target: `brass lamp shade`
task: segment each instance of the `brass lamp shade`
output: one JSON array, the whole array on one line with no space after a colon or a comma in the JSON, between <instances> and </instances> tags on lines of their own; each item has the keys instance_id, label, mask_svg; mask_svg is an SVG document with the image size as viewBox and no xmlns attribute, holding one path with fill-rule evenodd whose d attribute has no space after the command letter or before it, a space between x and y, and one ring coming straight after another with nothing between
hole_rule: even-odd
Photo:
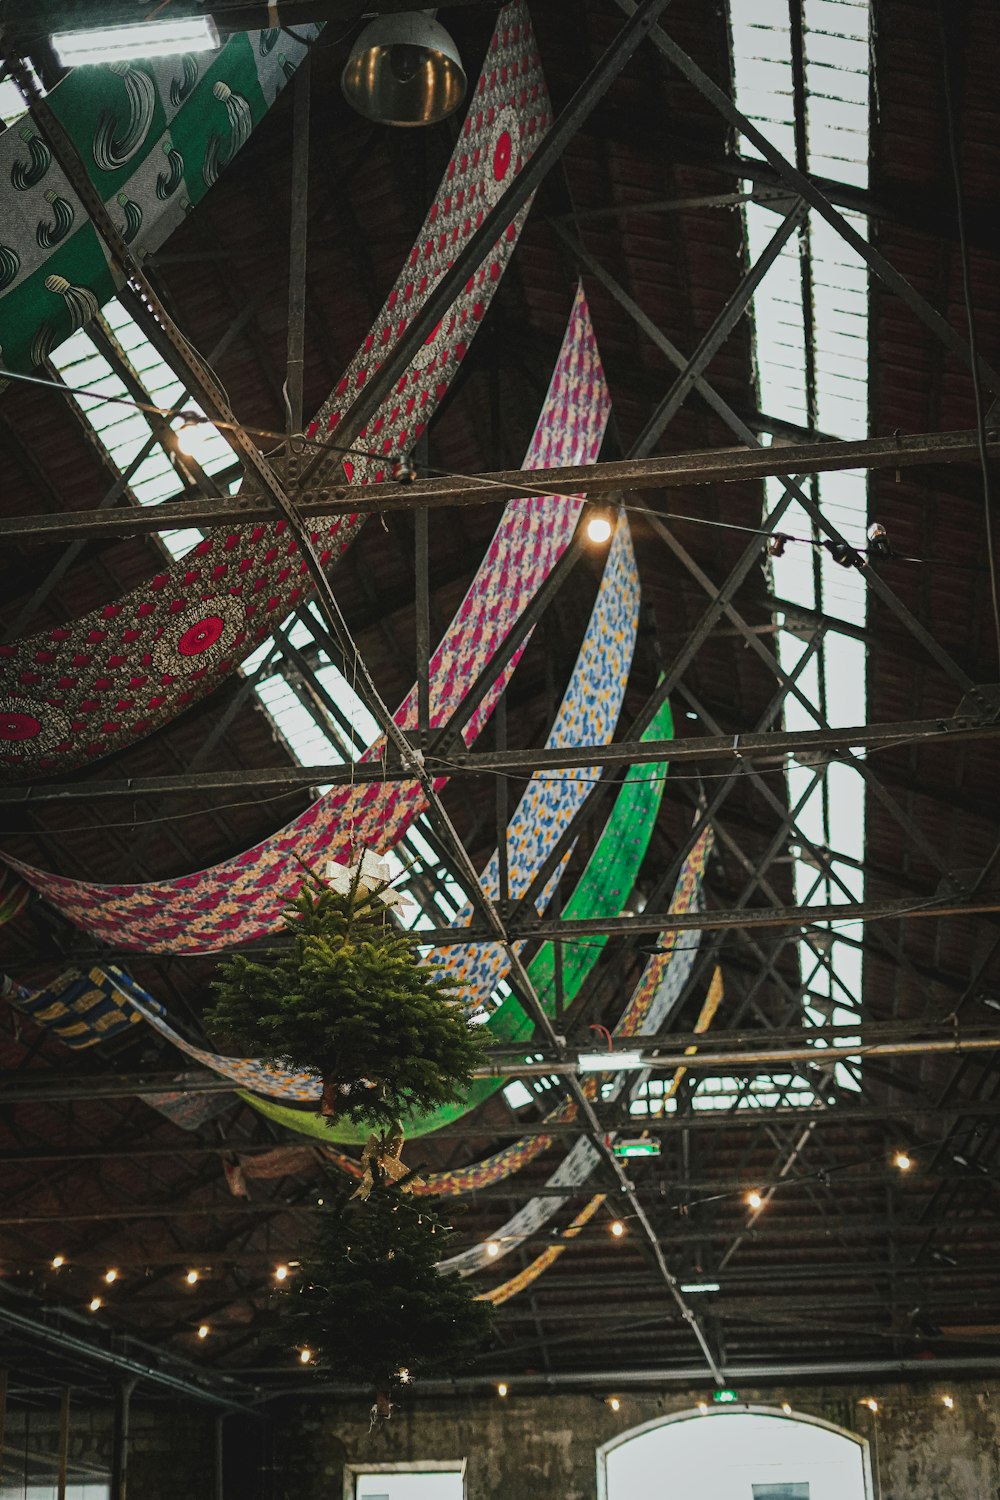
<instances>
[{"instance_id":1,"label":"brass lamp shade","mask_svg":"<svg viewBox=\"0 0 1000 1500\"><path fill-rule=\"evenodd\" d=\"M454 40L443 26L427 14L415 12L377 17L358 36L342 75L342 88L347 101L366 118L382 123L408 127L429 125L447 117L463 102L468 84Z\"/></svg>"}]
</instances>

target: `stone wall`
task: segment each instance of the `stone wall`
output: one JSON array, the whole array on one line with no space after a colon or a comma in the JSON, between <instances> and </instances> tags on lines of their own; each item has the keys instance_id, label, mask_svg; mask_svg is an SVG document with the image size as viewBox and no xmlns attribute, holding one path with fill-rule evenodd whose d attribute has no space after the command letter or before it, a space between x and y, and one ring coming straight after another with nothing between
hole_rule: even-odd
<instances>
[{"instance_id":1,"label":"stone wall","mask_svg":"<svg viewBox=\"0 0 1000 1500\"><path fill-rule=\"evenodd\" d=\"M615 1413L601 1396L553 1395L413 1400L378 1432L369 1434L369 1414L363 1403L314 1400L276 1414L276 1500L341 1500L344 1464L467 1458L467 1500L596 1500L596 1449L608 1440L658 1416L693 1408L708 1393L699 1390L664 1394L619 1392L620 1409ZM1000 1389L994 1398L982 1384L895 1386L878 1381L873 1389L880 1406L875 1415L860 1403L870 1390L857 1387L740 1389L741 1399L780 1410L785 1400L797 1411L820 1417L868 1439L877 1500L1000 1500ZM955 1404L948 1410L940 1397L951 1393Z\"/></svg>"},{"instance_id":2,"label":"stone wall","mask_svg":"<svg viewBox=\"0 0 1000 1500\"><path fill-rule=\"evenodd\" d=\"M344 1464L467 1459L467 1500L596 1500L596 1448L616 1436L666 1414L694 1409L698 1400L710 1399L709 1387L683 1392L619 1391L620 1409L614 1412L604 1398L613 1393L523 1396L515 1388L508 1397L409 1398L388 1424L370 1434L368 1404L317 1396L268 1406L269 1420L261 1424L230 1416L224 1419L225 1500L342 1500ZM868 1439L877 1500L1000 1500L1000 1388L994 1395L984 1383L892 1385L880 1380L871 1387L847 1386L739 1389L741 1399L778 1410L786 1400L794 1410L823 1419ZM133 1397L127 1500L219 1500L216 1485L216 1416L208 1409L169 1401L143 1401L141 1384ZM88 1407L86 1391L74 1391L70 1446L78 1476L99 1474L110 1458L111 1411L104 1402ZM9 1412L8 1440L11 1450L26 1447L47 1467L43 1454L54 1455L59 1407L32 1410L27 1432L19 1410ZM10 1451L5 1478L14 1483L22 1464ZM874 1415L861 1402L872 1393L880 1404ZM946 1392L954 1398L951 1410L940 1399Z\"/></svg>"}]
</instances>

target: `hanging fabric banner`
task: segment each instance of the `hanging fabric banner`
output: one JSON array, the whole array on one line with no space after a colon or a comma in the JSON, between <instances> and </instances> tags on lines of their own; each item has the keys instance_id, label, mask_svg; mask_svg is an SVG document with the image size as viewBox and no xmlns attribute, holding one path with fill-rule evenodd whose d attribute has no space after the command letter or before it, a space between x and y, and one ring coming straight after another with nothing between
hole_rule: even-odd
<instances>
[{"instance_id":1,"label":"hanging fabric banner","mask_svg":"<svg viewBox=\"0 0 1000 1500\"><path fill-rule=\"evenodd\" d=\"M655 764L631 768L601 838L566 905L564 915L567 920L604 915L617 915L625 904L646 851L661 800L666 766ZM146 1017L163 1036L192 1057L244 1087L280 1099L316 1103L321 1096L321 1083L314 1075L288 1072L255 1060L232 1058L202 1049L181 1036L162 1013ZM408 1118L403 1125L410 1138L440 1129L479 1105L503 1087L503 1079L474 1080L460 1102ZM515 997L509 995L484 1023L493 1043L531 1039L535 1026ZM367 1131L345 1119L294 1115L290 1116L298 1130L315 1135L321 1142L363 1143ZM569 947L564 977L564 1004L571 1005L604 946L602 940ZM545 1009L552 1014L555 1004L554 953L552 944L544 944L527 967ZM672 733L669 705L665 705L646 732L649 738L668 738ZM489 998L489 991L478 988L467 993L467 1010L475 1010ZM144 1012L144 992L133 986L128 993L134 1004ZM250 1100L285 1125L287 1113L276 1115L263 1101ZM448 949L435 956L447 966Z\"/></svg>"},{"instance_id":2,"label":"hanging fabric banner","mask_svg":"<svg viewBox=\"0 0 1000 1500\"><path fill-rule=\"evenodd\" d=\"M195 874L139 886L107 885L69 879L33 868L6 855L8 863L78 926L115 946L139 951L205 952L267 936L279 929L284 909L303 883L301 861L318 866L325 856L342 858L353 833L359 843L383 849L393 844L427 805L417 782L401 782L387 786L377 783L331 791L283 829L243 855ZM431 721L434 728L446 724L568 545L583 501L576 497L544 496L510 501L477 576L431 661ZM526 460L526 467L589 462L599 451L610 406L585 299L578 290L562 349ZM467 745L480 730L521 656L522 644L462 733ZM402 728L416 727L416 695L413 689L394 717ZM364 755L368 762L380 760L385 742L380 739ZM615 724L601 705L595 705L596 722ZM604 664L600 686L614 664Z\"/></svg>"},{"instance_id":3,"label":"hanging fabric banner","mask_svg":"<svg viewBox=\"0 0 1000 1500\"><path fill-rule=\"evenodd\" d=\"M285 33L261 31L234 34L217 50L83 66L73 69L46 97L50 108L77 146L89 178L138 260L159 248L228 165L291 78L322 26L307 24ZM42 129L26 113L0 134L0 365L27 373L70 334L85 326L117 289L106 252L76 191L55 161Z\"/></svg>"},{"instance_id":4,"label":"hanging fabric banner","mask_svg":"<svg viewBox=\"0 0 1000 1500\"><path fill-rule=\"evenodd\" d=\"M3 975L0 994L74 1050L84 1049L112 1038L128 1030L143 1019L121 994L121 981L129 979L120 969L93 967L85 973L71 967L40 992L29 990ZM163 1015L162 1006L147 996L153 1014Z\"/></svg>"},{"instance_id":5,"label":"hanging fabric banner","mask_svg":"<svg viewBox=\"0 0 1000 1500\"><path fill-rule=\"evenodd\" d=\"M73 622L0 647L0 764L22 777L89 763L145 736L212 691L312 591L302 553L282 520L229 530L216 528L187 555L138 589ZM440 277L536 148L551 123L544 79L525 6L517 0L502 9L463 129L416 243L374 325L308 432L335 443L340 417L407 328ZM361 486L391 477L394 460L409 454L458 370L504 272L530 207L529 200L486 256L360 435L356 454L342 462L342 480ZM311 535L322 563L333 567L366 519L358 514L328 518ZM587 449L571 431L566 446ZM578 421L590 426L589 414L581 406Z\"/></svg>"},{"instance_id":6,"label":"hanging fabric banner","mask_svg":"<svg viewBox=\"0 0 1000 1500\"><path fill-rule=\"evenodd\" d=\"M562 1234L562 1243L546 1248L518 1274L482 1295L481 1299L499 1305L526 1290L569 1248L565 1242L574 1238L604 1200L604 1193L593 1198ZM708 1030L723 999L724 989L721 968L715 968L707 996L694 1029L695 1033L702 1034ZM672 1079L660 1101L660 1112L665 1108L665 1101L674 1097L687 1070L683 1066L676 1069ZM695 1054L698 1050L696 1044L685 1049L685 1055ZM648 1136L648 1130L643 1130L643 1136Z\"/></svg>"},{"instance_id":7,"label":"hanging fabric banner","mask_svg":"<svg viewBox=\"0 0 1000 1500\"><path fill-rule=\"evenodd\" d=\"M700 944L701 932L661 933L659 947L663 950L650 959L614 1033L618 1038L655 1034L678 1004L692 971ZM556 1195L536 1197L528 1202L491 1236L500 1257L510 1253L546 1224L567 1201ZM699 908L704 869L712 841L711 829L706 829L692 849L678 880L670 910L677 913ZM580 1187L586 1181L601 1159L598 1149L587 1136L581 1136L548 1179L546 1190ZM441 1269L467 1275L496 1263L496 1255L490 1257L484 1245L475 1245L441 1263ZM600 1096L603 1102L616 1100L626 1088L632 1089L645 1081L648 1072L619 1072L606 1082ZM570 1099L550 1116L554 1123L576 1119L576 1107ZM591 1101L598 1097L597 1075L591 1075L583 1086Z\"/></svg>"}]
</instances>

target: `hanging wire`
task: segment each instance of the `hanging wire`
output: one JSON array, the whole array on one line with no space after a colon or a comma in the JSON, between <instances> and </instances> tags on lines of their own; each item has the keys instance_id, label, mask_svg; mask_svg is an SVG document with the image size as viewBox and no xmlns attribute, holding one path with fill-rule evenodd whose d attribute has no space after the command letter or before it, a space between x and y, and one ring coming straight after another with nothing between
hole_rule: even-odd
<instances>
[{"instance_id":1,"label":"hanging wire","mask_svg":"<svg viewBox=\"0 0 1000 1500\"><path fill-rule=\"evenodd\" d=\"M997 652L1000 660L1000 610L991 507L991 480L987 451L986 420L980 374L976 327L972 297L970 271L952 89L952 62L949 46L949 31L946 16L946 0L938 0L943 80L950 166L955 195L957 227L976 419L977 442L982 478L986 549Z\"/></svg>"}]
</instances>

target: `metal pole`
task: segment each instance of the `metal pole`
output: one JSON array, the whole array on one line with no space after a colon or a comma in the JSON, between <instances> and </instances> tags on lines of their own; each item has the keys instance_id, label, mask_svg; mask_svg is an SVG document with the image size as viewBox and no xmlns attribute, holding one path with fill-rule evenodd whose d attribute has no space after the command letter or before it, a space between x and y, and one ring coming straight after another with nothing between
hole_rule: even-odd
<instances>
[{"instance_id":1,"label":"metal pole","mask_svg":"<svg viewBox=\"0 0 1000 1500\"><path fill-rule=\"evenodd\" d=\"M308 52L296 70L294 82L289 271L289 285L286 393L287 397L289 437L302 431L303 415L304 342L308 220L310 97L310 57Z\"/></svg>"},{"instance_id":2,"label":"metal pole","mask_svg":"<svg viewBox=\"0 0 1000 1500\"><path fill-rule=\"evenodd\" d=\"M433 776L468 777L491 775L520 775L535 770L563 770L579 766L628 767L661 762L732 763L747 770L752 764L822 756L834 761L854 748L894 748L920 743L966 745L1000 736L1000 719L965 714L948 718L789 731L696 736L675 740L623 740L601 745L560 747L529 750L456 751L445 757L425 756L426 767ZM346 767L342 764L282 767L136 778L129 780L97 779L79 782L0 786L0 806L27 806L42 802L101 801L116 797L188 795L193 792L266 791L283 788L413 780L414 769L391 762L384 766L376 761Z\"/></svg>"},{"instance_id":3,"label":"metal pole","mask_svg":"<svg viewBox=\"0 0 1000 1500\"><path fill-rule=\"evenodd\" d=\"M111 1473L109 1492L109 1500L127 1500L127 1482L130 1411L131 1396L136 1382L132 1380L124 1383L117 1388L115 1401Z\"/></svg>"},{"instance_id":4,"label":"metal pole","mask_svg":"<svg viewBox=\"0 0 1000 1500\"><path fill-rule=\"evenodd\" d=\"M57 1500L66 1500L70 1414L70 1392L68 1387L63 1389L61 1399L57 1463Z\"/></svg>"},{"instance_id":5,"label":"metal pole","mask_svg":"<svg viewBox=\"0 0 1000 1500\"><path fill-rule=\"evenodd\" d=\"M295 496L298 515L309 521L339 514L378 513L392 509L413 510L420 506L460 508L546 494L603 497L621 492L679 488L733 482L852 469L907 468L930 464L979 464L976 432L959 431L882 437L853 441L831 440L763 448L724 448L531 471L517 469L377 485L364 490L337 484L302 487ZM239 496L167 502L138 510L83 510L72 513L0 518L0 541L65 539L74 537L133 536L191 526L206 528L274 519L274 508L263 496L240 492ZM986 449L989 457L1000 458L1000 437L991 426ZM705 382L694 382L700 392Z\"/></svg>"}]
</instances>

